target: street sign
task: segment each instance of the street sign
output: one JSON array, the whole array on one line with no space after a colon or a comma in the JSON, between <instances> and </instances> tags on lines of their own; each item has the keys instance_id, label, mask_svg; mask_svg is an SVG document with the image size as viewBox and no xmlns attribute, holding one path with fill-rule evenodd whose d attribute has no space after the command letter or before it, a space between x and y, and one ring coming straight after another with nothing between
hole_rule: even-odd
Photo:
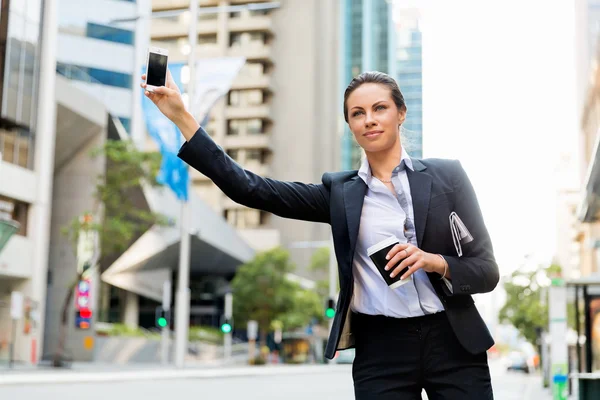
<instances>
[{"instance_id":1,"label":"street sign","mask_svg":"<svg viewBox=\"0 0 600 400\"><path fill-rule=\"evenodd\" d=\"M170 280L165 280L163 283L162 303L162 307L165 311L169 311L170 309L172 293L172 289L171 282Z\"/></svg>"},{"instance_id":2,"label":"street sign","mask_svg":"<svg viewBox=\"0 0 600 400\"><path fill-rule=\"evenodd\" d=\"M11 294L11 302L10 315L13 320L19 320L23 318L24 298L22 292L13 291Z\"/></svg>"},{"instance_id":3,"label":"street sign","mask_svg":"<svg viewBox=\"0 0 600 400\"><path fill-rule=\"evenodd\" d=\"M257 339L258 331L258 325L257 321L251 320L247 322L247 335L249 340L255 340Z\"/></svg>"},{"instance_id":4,"label":"street sign","mask_svg":"<svg viewBox=\"0 0 600 400\"><path fill-rule=\"evenodd\" d=\"M78 284L76 288L75 299L75 306L76 310L75 317L75 325L77 329L87 330L91 328L92 316L90 292L91 290L91 280L88 278L83 278Z\"/></svg>"}]
</instances>

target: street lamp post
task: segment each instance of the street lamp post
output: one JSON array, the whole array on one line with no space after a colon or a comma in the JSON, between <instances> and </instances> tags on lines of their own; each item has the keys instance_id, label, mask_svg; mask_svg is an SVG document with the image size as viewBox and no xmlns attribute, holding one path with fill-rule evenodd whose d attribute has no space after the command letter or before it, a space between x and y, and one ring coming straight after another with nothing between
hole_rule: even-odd
<instances>
[{"instance_id":1,"label":"street lamp post","mask_svg":"<svg viewBox=\"0 0 600 400\"><path fill-rule=\"evenodd\" d=\"M189 201L182 201L181 206L181 218L180 223L181 233L179 263L178 284L176 301L175 328L175 366L181 369L184 365L185 357L188 340L190 307L190 291L189 287L190 257L190 241L191 241L189 229ZM198 0L191 0L189 8L190 14L190 23L188 35L189 43L191 50L188 56L188 65L190 77L187 89L188 97L190 105L194 97L195 81L195 59L197 38Z\"/></svg>"}]
</instances>

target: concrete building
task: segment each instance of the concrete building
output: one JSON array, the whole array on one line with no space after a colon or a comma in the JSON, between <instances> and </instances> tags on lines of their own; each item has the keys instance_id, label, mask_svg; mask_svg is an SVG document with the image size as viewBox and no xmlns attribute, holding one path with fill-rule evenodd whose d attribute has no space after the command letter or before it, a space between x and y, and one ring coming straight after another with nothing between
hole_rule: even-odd
<instances>
[{"instance_id":1,"label":"concrete building","mask_svg":"<svg viewBox=\"0 0 600 400\"><path fill-rule=\"evenodd\" d=\"M340 61L339 82L340 88L338 112L342 111L343 93L346 87L354 77L365 71L375 70L387 73L392 77L396 77L396 34L393 19L393 5L387 0L340 0ZM360 165L361 152L346 124L344 124L341 142L341 166L342 170L358 169Z\"/></svg>"},{"instance_id":2,"label":"concrete building","mask_svg":"<svg viewBox=\"0 0 600 400\"><path fill-rule=\"evenodd\" d=\"M90 14L90 7L64 0L69 9L60 14L67 20L60 20L57 2L44 2L45 10L39 0L3 2L0 11L0 37L6 38L0 45L0 220L17 221L19 229L0 250L0 363L8 360L10 343L15 343L14 360L22 364L52 358L58 347L62 309L68 289L76 277L78 260L70 242L62 233L62 228L75 217L95 208L95 180L105 172L106 164L103 157L90 158L89 151L101 147L107 139L121 140L128 137L126 127L139 91L133 90L133 72L141 65L127 32L104 25L123 9L143 2L104 1L104 8L116 7L117 14L110 14L106 8ZM119 271L112 270L111 283L125 288L124 317L136 324L140 314L138 294L157 301L157 294L142 290L140 276L152 275L153 260L160 259L160 268L172 271L177 265L179 218L171 215L174 224L153 236L152 247L146 242L148 235L140 237L132 250L115 261ZM233 275L236 267L253 256L253 252L218 215L211 211L195 196L191 196L192 208L197 216L210 225L212 236L208 237L196 233L192 239L192 271L207 274L221 267L221 274ZM93 345L95 313L89 330L75 328L75 308L67 310L67 338L65 356L72 360L87 361L95 358ZM167 190L146 191L142 187L135 199L144 207L157 211L167 208L175 213L174 196ZM96 273L91 276L91 308L96 311L101 277ZM12 292L23 294L23 304L11 303ZM24 313L17 321L11 317L11 307ZM127 37L128 45L111 39ZM218 242L230 244L228 249L220 249ZM129 267L139 270L141 274L132 274ZM88 19L75 17L78 11Z\"/></svg>"},{"instance_id":3,"label":"concrete building","mask_svg":"<svg viewBox=\"0 0 600 400\"><path fill-rule=\"evenodd\" d=\"M83 6L79 0L59 0L59 31L57 53L57 72L71 80L75 86L92 95L103 103L111 114L119 118L127 131L131 131L131 122L133 110L133 81L138 79L140 69L136 64L135 44L137 36L144 33L136 32L136 22L121 23L117 20L126 16L139 15L144 9L144 1L138 2L110 0L95 1Z\"/></svg>"},{"instance_id":4,"label":"concrete building","mask_svg":"<svg viewBox=\"0 0 600 400\"><path fill-rule=\"evenodd\" d=\"M324 172L338 169L339 152L338 139L340 109L337 74L338 40L338 6L336 1L304 0L287 0L279 2L236 0L201 0L198 24L198 49L190 49L188 42L189 15L185 13L175 17L152 19L151 28L152 45L169 49L170 62L186 62L189 51L195 51L199 59L212 57L243 56L246 62L227 97L216 104L206 129L228 154L247 169L266 177L307 182L319 182ZM317 242L329 239L328 227L280 218L261 211L248 209L231 201L205 177L193 170L192 174L194 189L213 209L224 217L255 250L265 250L279 245L289 248L300 275L309 275L302 269L308 265L313 249L295 249L297 242ZM182 9L189 6L189 1L152 0L153 12Z\"/></svg>"},{"instance_id":5,"label":"concrete building","mask_svg":"<svg viewBox=\"0 0 600 400\"><path fill-rule=\"evenodd\" d=\"M579 234L577 238L581 246L580 257L580 275L584 276L599 272L600 252L600 223L598 219L600 215L600 193L598 189L600 180L600 150L598 133L600 128L600 69L596 68L593 72L592 81L586 97L582 121L582 138L583 143L582 164L586 171L582 184L577 212L577 216L581 222Z\"/></svg>"},{"instance_id":6,"label":"concrete building","mask_svg":"<svg viewBox=\"0 0 600 400\"><path fill-rule=\"evenodd\" d=\"M38 86L40 55L41 5L39 1L24 1L20 2L3 2L0 11L0 68L0 220L15 220L21 227L0 252L0 364L8 359L8 351L13 328L18 338L15 343L15 360L28 361L39 352L39 344L43 336L43 325L40 320L45 306L44 294L35 290L45 286L46 271L33 256L37 241L42 240L36 231L36 215L43 206L37 187L40 183L40 166L36 159L40 152L41 138L36 137L37 129ZM25 300L23 306L30 310L21 320L13 321L10 314L11 296L12 291L21 292Z\"/></svg>"},{"instance_id":7,"label":"concrete building","mask_svg":"<svg viewBox=\"0 0 600 400\"><path fill-rule=\"evenodd\" d=\"M146 61L151 15L151 3L144 0L135 1L105 0L87 4L72 0L60 0L59 5L57 52L57 73L74 88L87 95L89 99L79 98L79 102L88 113L99 113L100 127L95 138L80 136L70 140L79 152L67 157L66 151L57 151L56 162L61 174L55 173L55 201L53 209L50 277L59 276L51 281L48 288L49 330L47 353L51 353L56 346L57 323L65 291L64 285L75 277L77 260L65 254L65 242L58 231L74 216L84 212L83 204L92 209L94 181L107 168L102 158L89 159L89 150L100 147L107 140L126 140L131 138L138 148L144 150L158 150L146 132L141 107L141 91L138 87L139 76ZM167 215L174 224L161 229L152 227L134 240L132 246L123 254L111 255L112 260L100 266L100 274L93 280L95 319L105 322L123 322L133 327L141 324L146 327L153 326L156 305L162 300L162 283L166 280L175 281L180 237L179 229L179 203L167 188L141 187L134 190L133 200L139 208ZM196 195L192 194L189 200L194 220L200 218L205 226L211 226L210 230L200 229L200 223L194 223L191 243L192 305L197 306L195 298L207 293L197 291L195 285L203 283L220 283L234 275L235 268L252 257L254 253L225 222L221 216L210 211ZM209 306L192 309L192 322L209 324L217 320L221 311L212 300ZM82 341L77 330L72 332L73 357L80 360L94 357L91 351L84 353L76 350ZM69 199L64 193L73 182L77 182L83 194ZM98 219L112 217L97 215ZM223 248L223 243L229 244L229 248Z\"/></svg>"},{"instance_id":8,"label":"concrete building","mask_svg":"<svg viewBox=\"0 0 600 400\"><path fill-rule=\"evenodd\" d=\"M596 171L595 160L598 144L598 134L599 122L598 101L600 82L598 75L598 40L600 32L600 0L578 0L574 2L575 28L576 107L581 119L577 122L579 135L575 137L568 137L563 146L562 159L557 169L557 236L555 261L562 266L567 278L575 278L588 275L598 271L600 242L598 241L600 225L596 222L596 207L594 197L594 183Z\"/></svg>"}]
</instances>

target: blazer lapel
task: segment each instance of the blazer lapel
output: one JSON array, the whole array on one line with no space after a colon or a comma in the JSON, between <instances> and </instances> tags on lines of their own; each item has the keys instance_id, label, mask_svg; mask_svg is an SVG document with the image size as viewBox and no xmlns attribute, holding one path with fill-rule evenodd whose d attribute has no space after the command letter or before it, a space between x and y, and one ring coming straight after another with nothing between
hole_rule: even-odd
<instances>
[{"instance_id":1,"label":"blazer lapel","mask_svg":"<svg viewBox=\"0 0 600 400\"><path fill-rule=\"evenodd\" d=\"M356 245L364 199L367 190L367 186L359 176L355 176L350 180L344 183L344 195L343 197L350 242L350 262L348 265L351 267Z\"/></svg>"},{"instance_id":2,"label":"blazer lapel","mask_svg":"<svg viewBox=\"0 0 600 400\"><path fill-rule=\"evenodd\" d=\"M419 248L421 245L426 225L432 182L432 177L424 172L423 172L426 168L418 159L412 159L414 170L406 169L410 187L413 206L415 227L417 236L417 241Z\"/></svg>"}]
</instances>

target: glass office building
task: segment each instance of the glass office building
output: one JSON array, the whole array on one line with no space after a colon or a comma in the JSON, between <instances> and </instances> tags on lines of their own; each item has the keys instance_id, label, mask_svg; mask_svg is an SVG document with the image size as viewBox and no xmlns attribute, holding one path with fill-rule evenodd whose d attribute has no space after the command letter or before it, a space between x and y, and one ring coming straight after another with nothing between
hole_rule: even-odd
<instances>
[{"instance_id":1,"label":"glass office building","mask_svg":"<svg viewBox=\"0 0 600 400\"><path fill-rule=\"evenodd\" d=\"M395 33L393 27L392 14L393 8L391 2L384 0L341 0L341 22L340 59L341 63L340 84L340 104L342 104L343 92L350 81L361 72L372 70L382 71L395 77ZM341 165L342 169L357 169L360 165L361 152L347 126L345 124L342 138Z\"/></svg>"},{"instance_id":2,"label":"glass office building","mask_svg":"<svg viewBox=\"0 0 600 400\"><path fill-rule=\"evenodd\" d=\"M419 9L399 8L396 17L396 26L395 26L397 45L396 62L396 78L404 97L407 108L407 117L403 127L403 144L408 152L414 158L423 158L423 139L422 96L422 46Z\"/></svg>"},{"instance_id":3,"label":"glass office building","mask_svg":"<svg viewBox=\"0 0 600 400\"><path fill-rule=\"evenodd\" d=\"M1 106L0 121L0 151L3 161L29 169L33 169L33 157L37 100L37 93L41 16L42 0L20 0L3 2L0 11L0 83L0 102Z\"/></svg>"}]
</instances>

